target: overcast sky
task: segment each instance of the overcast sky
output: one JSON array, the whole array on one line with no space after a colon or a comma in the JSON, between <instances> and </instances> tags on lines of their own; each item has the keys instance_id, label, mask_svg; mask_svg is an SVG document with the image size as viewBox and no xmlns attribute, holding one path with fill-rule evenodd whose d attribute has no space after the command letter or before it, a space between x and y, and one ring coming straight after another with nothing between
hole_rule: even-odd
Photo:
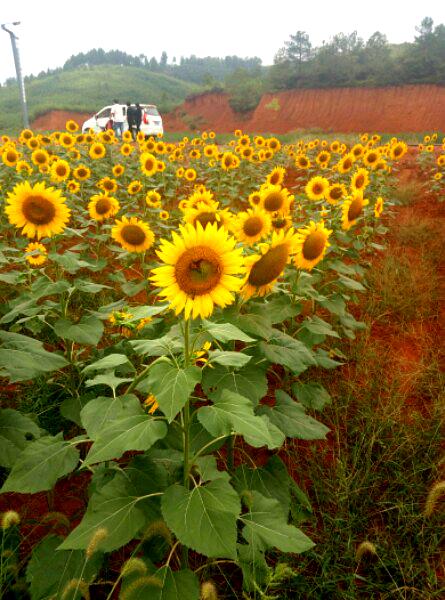
<instances>
[{"instance_id":1,"label":"overcast sky","mask_svg":"<svg viewBox=\"0 0 445 600\"><path fill-rule=\"evenodd\" d=\"M209 0L166 1L132 0L125 2L114 0L73 0L69 2L49 0L0 0L0 24L21 20L21 25L13 29L17 34L23 72L25 75L60 66L72 55L100 47L106 50L118 49L133 55L142 54L159 58L163 49L168 53L169 63L174 56L220 56L232 55L261 57L264 65L272 64L274 55L292 33L302 29L308 33L313 45L319 45L337 32L349 33L356 30L360 36L366 39L377 30L385 34L390 42L413 41L416 27L426 15L432 17L436 25L445 21L445 0L425 0L413 2L406 0L342 0L338 2L331 0L224 0L220 3ZM0 29L0 82L15 75L15 71L9 35Z\"/></svg>"}]
</instances>

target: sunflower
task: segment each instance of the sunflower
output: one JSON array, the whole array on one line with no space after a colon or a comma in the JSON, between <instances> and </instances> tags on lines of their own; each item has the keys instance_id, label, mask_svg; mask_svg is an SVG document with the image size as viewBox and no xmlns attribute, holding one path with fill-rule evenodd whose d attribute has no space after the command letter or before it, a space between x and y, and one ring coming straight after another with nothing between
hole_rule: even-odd
<instances>
[{"instance_id":1,"label":"sunflower","mask_svg":"<svg viewBox=\"0 0 445 600\"><path fill-rule=\"evenodd\" d=\"M33 266L41 266L46 262L47 258L48 252L44 245L38 242L30 242L25 249L25 257L29 264Z\"/></svg>"},{"instance_id":2,"label":"sunflower","mask_svg":"<svg viewBox=\"0 0 445 600\"><path fill-rule=\"evenodd\" d=\"M319 176L315 176L309 180L305 188L305 192L309 199L316 201L323 199L328 191L330 186L329 182L326 178Z\"/></svg>"},{"instance_id":3,"label":"sunflower","mask_svg":"<svg viewBox=\"0 0 445 600\"><path fill-rule=\"evenodd\" d=\"M199 317L206 318L212 314L216 305L222 307L232 304L235 299L233 293L239 291L243 281L236 276L244 273L242 250L235 248L236 240L222 228L218 229L216 224L208 224L205 229L198 223L196 228L188 224L180 227L180 236L173 232L173 243L163 239L157 254L166 265L153 269L150 280L157 286L163 288L158 294L170 301L170 307L178 314L184 309L185 319Z\"/></svg>"},{"instance_id":4,"label":"sunflower","mask_svg":"<svg viewBox=\"0 0 445 600\"><path fill-rule=\"evenodd\" d=\"M392 160L398 160L404 156L407 152L408 151L408 147L406 143L402 141L399 141L391 146L390 151L390 156Z\"/></svg>"},{"instance_id":5,"label":"sunflower","mask_svg":"<svg viewBox=\"0 0 445 600\"><path fill-rule=\"evenodd\" d=\"M70 120L67 121L65 126L66 130L72 133L74 133L79 130L79 126L75 121L70 119Z\"/></svg>"},{"instance_id":6,"label":"sunflower","mask_svg":"<svg viewBox=\"0 0 445 600\"><path fill-rule=\"evenodd\" d=\"M364 206L365 206L370 202L364 198L362 192L355 192L353 196L349 198L343 203L342 210L342 228L347 231L351 226L355 224L358 218L362 215Z\"/></svg>"},{"instance_id":7,"label":"sunflower","mask_svg":"<svg viewBox=\"0 0 445 600\"><path fill-rule=\"evenodd\" d=\"M166 166L165 162L161 161L158 161L157 164L157 172L163 172L165 170Z\"/></svg>"},{"instance_id":8,"label":"sunflower","mask_svg":"<svg viewBox=\"0 0 445 600\"><path fill-rule=\"evenodd\" d=\"M436 164L440 167L441 167L445 166L445 154L442 154L437 157Z\"/></svg>"},{"instance_id":9,"label":"sunflower","mask_svg":"<svg viewBox=\"0 0 445 600\"><path fill-rule=\"evenodd\" d=\"M120 205L116 198L105 194L92 195L88 207L90 217L95 220L100 222L110 217L115 216L120 209Z\"/></svg>"},{"instance_id":10,"label":"sunflower","mask_svg":"<svg viewBox=\"0 0 445 600\"><path fill-rule=\"evenodd\" d=\"M94 160L103 158L106 154L106 149L104 145L102 143L98 142L93 142L95 143L92 143L89 150L89 154L90 158Z\"/></svg>"},{"instance_id":11,"label":"sunflower","mask_svg":"<svg viewBox=\"0 0 445 600\"><path fill-rule=\"evenodd\" d=\"M186 209L184 215L184 222L192 224L195 228L199 222L204 229L208 223L214 224L218 227L224 227L229 229L232 217L232 214L226 209L222 210L218 208L219 204L218 202L214 202L210 207L207 203L199 203L194 207L190 207L190 204Z\"/></svg>"},{"instance_id":12,"label":"sunflower","mask_svg":"<svg viewBox=\"0 0 445 600\"><path fill-rule=\"evenodd\" d=\"M169 216L169 212L165 210L161 210L159 214L159 218L162 220L168 220L170 215Z\"/></svg>"},{"instance_id":13,"label":"sunflower","mask_svg":"<svg viewBox=\"0 0 445 600\"><path fill-rule=\"evenodd\" d=\"M286 171L285 167L276 166L266 178L266 182L270 185L282 185Z\"/></svg>"},{"instance_id":14,"label":"sunflower","mask_svg":"<svg viewBox=\"0 0 445 600\"><path fill-rule=\"evenodd\" d=\"M196 179L197 175L195 169L191 168L187 168L184 172L184 178L188 181L193 181Z\"/></svg>"},{"instance_id":15,"label":"sunflower","mask_svg":"<svg viewBox=\"0 0 445 600\"><path fill-rule=\"evenodd\" d=\"M273 231L271 244L261 244L261 254L251 256L246 259L247 274L243 283L243 287L241 292L244 298L247 299L254 295L263 296L273 289L274 284L283 272L286 266L290 262L291 256L295 253L297 239L293 229L289 229L286 233L284 230L277 232Z\"/></svg>"},{"instance_id":16,"label":"sunflower","mask_svg":"<svg viewBox=\"0 0 445 600\"><path fill-rule=\"evenodd\" d=\"M122 139L125 142L132 142L132 133L129 131L131 130L127 130L123 132Z\"/></svg>"},{"instance_id":17,"label":"sunflower","mask_svg":"<svg viewBox=\"0 0 445 600\"><path fill-rule=\"evenodd\" d=\"M33 186L27 181L15 186L12 192L8 192L7 205L5 211L11 224L23 228L22 233L30 238L37 236L38 239L49 237L62 232L68 223L71 211L65 204L65 199L61 194L61 190L57 190L52 187L45 188L45 183L37 183Z\"/></svg>"},{"instance_id":18,"label":"sunflower","mask_svg":"<svg viewBox=\"0 0 445 600\"><path fill-rule=\"evenodd\" d=\"M341 183L335 183L330 185L328 189L325 194L326 199L329 204L334 205L338 203L338 201L347 196L347 190L345 185Z\"/></svg>"},{"instance_id":19,"label":"sunflower","mask_svg":"<svg viewBox=\"0 0 445 600\"><path fill-rule=\"evenodd\" d=\"M155 396L153 394L149 394L147 398L145 399L143 403L145 408L148 409L148 413L150 414L154 414L155 412L159 407L159 405L157 401Z\"/></svg>"},{"instance_id":20,"label":"sunflower","mask_svg":"<svg viewBox=\"0 0 445 600\"><path fill-rule=\"evenodd\" d=\"M76 180L72 179L66 183L66 187L69 192L76 194L80 189L80 185Z\"/></svg>"},{"instance_id":21,"label":"sunflower","mask_svg":"<svg viewBox=\"0 0 445 600\"><path fill-rule=\"evenodd\" d=\"M311 167L311 163L309 159L306 155L302 154L300 154L296 156L295 161L295 166L298 168L303 169L307 169Z\"/></svg>"},{"instance_id":22,"label":"sunflower","mask_svg":"<svg viewBox=\"0 0 445 600\"><path fill-rule=\"evenodd\" d=\"M272 227L270 214L265 211L257 207L256 208L247 210L238 214L232 223L231 228L238 240L247 244L251 245L268 235Z\"/></svg>"},{"instance_id":23,"label":"sunflower","mask_svg":"<svg viewBox=\"0 0 445 600\"><path fill-rule=\"evenodd\" d=\"M140 166L142 173L148 177L153 176L158 170L158 162L155 156L148 152L143 152L140 156Z\"/></svg>"},{"instance_id":24,"label":"sunflower","mask_svg":"<svg viewBox=\"0 0 445 600\"><path fill-rule=\"evenodd\" d=\"M294 259L295 266L301 269L310 270L322 260L329 245L328 239L333 231L326 228L323 221L316 223L312 220L309 225L298 230L298 237L297 252Z\"/></svg>"},{"instance_id":25,"label":"sunflower","mask_svg":"<svg viewBox=\"0 0 445 600\"><path fill-rule=\"evenodd\" d=\"M382 197L378 197L374 206L374 214L376 218L379 218L381 215L383 211L384 202Z\"/></svg>"},{"instance_id":26,"label":"sunflower","mask_svg":"<svg viewBox=\"0 0 445 600\"><path fill-rule=\"evenodd\" d=\"M2 160L4 164L10 167L15 167L16 164L20 158L21 154L13 147L8 147L3 151L2 156Z\"/></svg>"},{"instance_id":27,"label":"sunflower","mask_svg":"<svg viewBox=\"0 0 445 600\"><path fill-rule=\"evenodd\" d=\"M152 246L154 241L154 235L149 226L149 225L136 217L126 218L125 216L120 220L116 220L116 225L112 228L111 233L112 238L120 244L123 248L129 252L144 252Z\"/></svg>"},{"instance_id":28,"label":"sunflower","mask_svg":"<svg viewBox=\"0 0 445 600\"><path fill-rule=\"evenodd\" d=\"M185 170L184 167L179 167L176 171L176 173L175 174L178 179L182 178L184 175Z\"/></svg>"},{"instance_id":29,"label":"sunflower","mask_svg":"<svg viewBox=\"0 0 445 600\"><path fill-rule=\"evenodd\" d=\"M80 181L84 181L88 179L91 175L91 171L90 168L84 165L80 165L74 169L72 174L74 178L78 179Z\"/></svg>"},{"instance_id":30,"label":"sunflower","mask_svg":"<svg viewBox=\"0 0 445 600\"><path fill-rule=\"evenodd\" d=\"M107 131L99 132L98 137L99 141L105 144L113 144L115 141L115 135L113 130L105 130Z\"/></svg>"},{"instance_id":31,"label":"sunflower","mask_svg":"<svg viewBox=\"0 0 445 600\"><path fill-rule=\"evenodd\" d=\"M205 186L198 186L198 189L195 189L194 193L187 199L187 208L196 208L200 204L204 204L210 207L215 208L215 204L218 204L215 202L213 193L205 188Z\"/></svg>"},{"instance_id":32,"label":"sunflower","mask_svg":"<svg viewBox=\"0 0 445 600\"><path fill-rule=\"evenodd\" d=\"M71 170L70 166L68 162L62 159L57 159L59 160L54 161L50 168L50 172L52 181L56 182L60 182L65 181L69 177Z\"/></svg>"},{"instance_id":33,"label":"sunflower","mask_svg":"<svg viewBox=\"0 0 445 600\"><path fill-rule=\"evenodd\" d=\"M249 195L248 200L250 205L255 208L255 207L260 205L261 201L261 192L259 191L254 191Z\"/></svg>"},{"instance_id":34,"label":"sunflower","mask_svg":"<svg viewBox=\"0 0 445 600\"><path fill-rule=\"evenodd\" d=\"M76 148L72 148L68 153L70 159L74 161L79 160L81 156L81 155L78 149Z\"/></svg>"},{"instance_id":35,"label":"sunflower","mask_svg":"<svg viewBox=\"0 0 445 600\"><path fill-rule=\"evenodd\" d=\"M140 192L143 188L143 184L138 180L134 180L129 183L127 187L127 191L129 195L135 195Z\"/></svg>"},{"instance_id":36,"label":"sunflower","mask_svg":"<svg viewBox=\"0 0 445 600\"><path fill-rule=\"evenodd\" d=\"M40 147L40 145L39 140L35 137L33 137L26 141L26 146L32 151Z\"/></svg>"},{"instance_id":37,"label":"sunflower","mask_svg":"<svg viewBox=\"0 0 445 600\"><path fill-rule=\"evenodd\" d=\"M367 169L363 168L359 168L353 175L351 178L351 187L353 191L364 190L368 185L370 180L369 177L369 173Z\"/></svg>"},{"instance_id":38,"label":"sunflower","mask_svg":"<svg viewBox=\"0 0 445 600\"><path fill-rule=\"evenodd\" d=\"M290 205L294 198L294 196L289 194L288 188L283 188L279 185L274 186L269 186L263 189L261 193L261 198L260 205L262 209L270 213L280 212L280 214L285 214L289 211Z\"/></svg>"},{"instance_id":39,"label":"sunflower","mask_svg":"<svg viewBox=\"0 0 445 600\"><path fill-rule=\"evenodd\" d=\"M353 166L355 158L354 158L352 154L349 153L342 157L338 162L336 166L336 170L337 169L339 173L345 173L350 171Z\"/></svg>"},{"instance_id":40,"label":"sunflower","mask_svg":"<svg viewBox=\"0 0 445 600\"><path fill-rule=\"evenodd\" d=\"M121 177L125 170L125 168L124 166L120 164L117 164L113 166L112 171L114 177Z\"/></svg>"},{"instance_id":41,"label":"sunflower","mask_svg":"<svg viewBox=\"0 0 445 600\"><path fill-rule=\"evenodd\" d=\"M28 129L23 129L20 134L19 137L19 141L22 143L24 143L34 135L32 130Z\"/></svg>"},{"instance_id":42,"label":"sunflower","mask_svg":"<svg viewBox=\"0 0 445 600\"><path fill-rule=\"evenodd\" d=\"M230 152L224 152L222 157L221 160L221 168L226 171L237 168L238 167L240 162L239 159L234 153Z\"/></svg>"},{"instance_id":43,"label":"sunflower","mask_svg":"<svg viewBox=\"0 0 445 600\"><path fill-rule=\"evenodd\" d=\"M331 159L331 155L328 151L324 150L323 150L317 155L316 160L316 162L320 165L327 166L329 162Z\"/></svg>"},{"instance_id":44,"label":"sunflower","mask_svg":"<svg viewBox=\"0 0 445 600\"><path fill-rule=\"evenodd\" d=\"M267 147L274 153L279 151L281 148L281 143L277 138L273 137L267 139L266 142Z\"/></svg>"},{"instance_id":45,"label":"sunflower","mask_svg":"<svg viewBox=\"0 0 445 600\"><path fill-rule=\"evenodd\" d=\"M117 190L118 186L117 182L113 179L109 177L105 177L101 179L100 179L98 183L97 182L97 187L108 193L113 193Z\"/></svg>"},{"instance_id":46,"label":"sunflower","mask_svg":"<svg viewBox=\"0 0 445 600\"><path fill-rule=\"evenodd\" d=\"M335 140L330 144L330 148L331 152L336 153L338 153L340 149L340 142L336 140Z\"/></svg>"},{"instance_id":47,"label":"sunflower","mask_svg":"<svg viewBox=\"0 0 445 600\"><path fill-rule=\"evenodd\" d=\"M161 194L155 190L151 190L146 193L145 199L147 206L154 208L158 208L161 204Z\"/></svg>"},{"instance_id":48,"label":"sunflower","mask_svg":"<svg viewBox=\"0 0 445 600\"><path fill-rule=\"evenodd\" d=\"M380 157L380 152L376 149L371 149L366 152L363 157L363 161L365 165L373 169L378 161Z\"/></svg>"},{"instance_id":49,"label":"sunflower","mask_svg":"<svg viewBox=\"0 0 445 600\"><path fill-rule=\"evenodd\" d=\"M33 171L33 169L31 165L25 160L19 160L16 164L16 172L18 173L22 173L26 172L28 174L26 175L31 175Z\"/></svg>"},{"instance_id":50,"label":"sunflower","mask_svg":"<svg viewBox=\"0 0 445 600\"><path fill-rule=\"evenodd\" d=\"M74 136L73 136L69 133L62 133L59 138L59 142L63 147L68 148L72 148L75 144L76 140Z\"/></svg>"},{"instance_id":51,"label":"sunflower","mask_svg":"<svg viewBox=\"0 0 445 600\"><path fill-rule=\"evenodd\" d=\"M358 143L353 146L351 150L351 154L353 155L355 159L358 159L362 157L365 152L365 148L362 144Z\"/></svg>"},{"instance_id":52,"label":"sunflower","mask_svg":"<svg viewBox=\"0 0 445 600\"><path fill-rule=\"evenodd\" d=\"M280 230L287 231L292 225L292 219L288 216L279 216L272 219L272 227L274 231L279 232Z\"/></svg>"}]
</instances>

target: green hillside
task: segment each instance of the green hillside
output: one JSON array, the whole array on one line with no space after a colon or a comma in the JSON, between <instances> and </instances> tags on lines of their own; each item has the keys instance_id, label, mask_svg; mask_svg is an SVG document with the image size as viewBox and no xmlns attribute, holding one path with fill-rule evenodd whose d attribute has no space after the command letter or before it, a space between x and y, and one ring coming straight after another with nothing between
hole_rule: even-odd
<instances>
[{"instance_id":1,"label":"green hillside","mask_svg":"<svg viewBox=\"0 0 445 600\"><path fill-rule=\"evenodd\" d=\"M154 73L142 68L110 65L111 66L99 66L64 72L63 71L30 81L26 83L26 90L30 122L41 113L54 109L71 110L93 113L117 97L123 102L129 101L156 104L161 112L165 112L182 103L185 97L200 90L200 86L162 74ZM22 121L20 99L17 85L0 87L0 131L20 128Z\"/></svg>"}]
</instances>

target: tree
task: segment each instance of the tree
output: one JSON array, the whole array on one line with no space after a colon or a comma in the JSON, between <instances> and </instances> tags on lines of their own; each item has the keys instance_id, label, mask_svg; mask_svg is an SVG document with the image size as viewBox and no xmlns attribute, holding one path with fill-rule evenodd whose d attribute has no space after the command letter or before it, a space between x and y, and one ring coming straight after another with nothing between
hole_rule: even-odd
<instances>
[{"instance_id":1,"label":"tree","mask_svg":"<svg viewBox=\"0 0 445 600\"><path fill-rule=\"evenodd\" d=\"M311 56L312 45L310 41L309 36L306 32L299 30L295 34L290 36L290 40L285 42L285 58L300 65L301 63L310 60Z\"/></svg>"},{"instance_id":2,"label":"tree","mask_svg":"<svg viewBox=\"0 0 445 600\"><path fill-rule=\"evenodd\" d=\"M159 65L162 70L165 70L167 66L168 58L166 51L163 51L161 55L160 61Z\"/></svg>"}]
</instances>

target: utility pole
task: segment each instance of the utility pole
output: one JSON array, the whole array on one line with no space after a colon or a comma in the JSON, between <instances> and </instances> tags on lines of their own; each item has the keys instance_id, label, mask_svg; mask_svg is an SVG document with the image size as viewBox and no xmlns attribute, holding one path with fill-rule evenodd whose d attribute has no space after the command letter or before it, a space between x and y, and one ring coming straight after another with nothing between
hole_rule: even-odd
<instances>
[{"instance_id":1,"label":"utility pole","mask_svg":"<svg viewBox=\"0 0 445 600\"><path fill-rule=\"evenodd\" d=\"M29 128L29 122L26 98L24 83L21 70L19 51L16 42L19 38L15 35L16 34L5 26L9 23L1 24L1 28L9 34L10 36L14 59L17 78L18 83L19 87L20 97L22 106L23 120L24 128ZM14 22L10 24L14 26L21 24L20 22Z\"/></svg>"}]
</instances>

